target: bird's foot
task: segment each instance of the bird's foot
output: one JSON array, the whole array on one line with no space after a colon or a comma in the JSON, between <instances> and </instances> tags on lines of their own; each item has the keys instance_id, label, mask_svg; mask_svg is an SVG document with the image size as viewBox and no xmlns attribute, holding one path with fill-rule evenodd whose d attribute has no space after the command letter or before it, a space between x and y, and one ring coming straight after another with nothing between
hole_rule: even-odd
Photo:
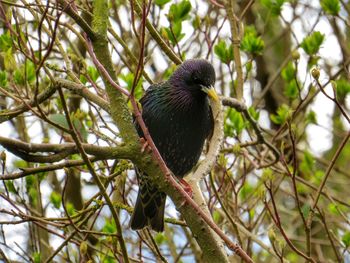
<instances>
[{"instance_id":1,"label":"bird's foot","mask_svg":"<svg viewBox=\"0 0 350 263\"><path fill-rule=\"evenodd\" d=\"M179 181L183 188L186 193L192 198L193 198L193 191L191 186L188 182L181 178Z\"/></svg>"},{"instance_id":2,"label":"bird's foot","mask_svg":"<svg viewBox=\"0 0 350 263\"><path fill-rule=\"evenodd\" d=\"M140 142L142 146L141 149L141 153L145 153L144 152L148 153L152 152L152 149L148 143L148 142L145 138L141 137L143 138L140 138Z\"/></svg>"}]
</instances>

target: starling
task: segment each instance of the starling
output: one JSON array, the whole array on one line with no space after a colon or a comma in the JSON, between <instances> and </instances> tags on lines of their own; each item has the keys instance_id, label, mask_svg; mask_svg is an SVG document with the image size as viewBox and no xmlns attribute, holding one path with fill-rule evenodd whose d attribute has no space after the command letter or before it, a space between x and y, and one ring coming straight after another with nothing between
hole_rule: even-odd
<instances>
[{"instance_id":1,"label":"starling","mask_svg":"<svg viewBox=\"0 0 350 263\"><path fill-rule=\"evenodd\" d=\"M199 159L202 151L205 140L211 136L214 124L212 112L208 98L218 101L218 97L213 87L215 80L215 72L213 66L207 61L203 59L192 59L186 61L176 69L168 81L150 86L140 101L142 108L142 117L159 152L167 166L176 177L181 179L195 166ZM164 211L166 198L166 194L158 190L146 174L140 170L136 169L139 182L139 190L135 207L131 220L131 228L135 230L140 229L146 226L150 226L154 231L161 232L164 228ZM142 139L144 135L139 125L135 122L136 127L138 134Z\"/></svg>"}]
</instances>

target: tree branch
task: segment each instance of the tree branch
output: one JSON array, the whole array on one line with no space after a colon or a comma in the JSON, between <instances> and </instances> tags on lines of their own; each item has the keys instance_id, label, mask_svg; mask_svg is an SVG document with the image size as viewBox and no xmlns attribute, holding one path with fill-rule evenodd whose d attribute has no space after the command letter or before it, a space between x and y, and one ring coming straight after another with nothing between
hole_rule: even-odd
<instances>
[{"instance_id":1,"label":"tree branch","mask_svg":"<svg viewBox=\"0 0 350 263\"><path fill-rule=\"evenodd\" d=\"M0 123L10 120L16 117L26 111L30 109L30 107L35 107L36 105L41 103L45 101L51 97L55 92L57 88L57 85L53 84L51 84L51 85L41 93L37 95L37 97L30 100L29 100L13 109L9 110L4 110L0 112Z\"/></svg>"}]
</instances>

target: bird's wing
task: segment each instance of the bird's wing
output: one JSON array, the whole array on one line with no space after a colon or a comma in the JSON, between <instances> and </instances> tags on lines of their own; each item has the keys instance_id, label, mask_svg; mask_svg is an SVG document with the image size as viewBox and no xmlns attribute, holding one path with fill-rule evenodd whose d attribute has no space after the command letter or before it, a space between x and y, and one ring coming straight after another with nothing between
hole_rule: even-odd
<instances>
[{"instance_id":1,"label":"bird's wing","mask_svg":"<svg viewBox=\"0 0 350 263\"><path fill-rule=\"evenodd\" d=\"M159 83L153 84L146 90L144 95L143 96L140 100L141 105L143 106L145 103L159 92L161 91L161 89L168 86L165 81L164 83Z\"/></svg>"},{"instance_id":2,"label":"bird's wing","mask_svg":"<svg viewBox=\"0 0 350 263\"><path fill-rule=\"evenodd\" d=\"M165 90L168 90L170 86L165 82L151 85L146 91L143 97L139 101L142 107L142 117L147 127L148 127L161 115L163 107L160 106L164 106L164 102L166 98ZM140 137L144 136L141 128L135 119L134 120L135 126Z\"/></svg>"}]
</instances>

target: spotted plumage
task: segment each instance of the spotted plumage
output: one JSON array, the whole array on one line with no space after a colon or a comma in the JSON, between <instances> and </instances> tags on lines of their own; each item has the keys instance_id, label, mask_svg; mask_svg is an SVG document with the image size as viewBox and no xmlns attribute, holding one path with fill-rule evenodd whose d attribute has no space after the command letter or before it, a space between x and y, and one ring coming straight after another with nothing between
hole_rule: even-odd
<instances>
[{"instance_id":1,"label":"spotted plumage","mask_svg":"<svg viewBox=\"0 0 350 263\"><path fill-rule=\"evenodd\" d=\"M205 60L200 59L186 60L182 65L178 67L169 80L163 83L150 86L143 97L140 101L142 108L142 117L155 144L166 164L173 174L179 178L184 177L197 163L202 151L204 142L212 133L213 127L213 121L212 112L209 104L208 97L218 100L218 98L213 88L215 81L215 73L211 64ZM163 221L166 195L158 190L156 186L149 180L147 174L137 170L139 185L140 188L131 222L132 229L140 229L148 225L153 229L157 231L163 231L164 225ZM135 123L139 136L143 138L143 133L139 125Z\"/></svg>"}]
</instances>

